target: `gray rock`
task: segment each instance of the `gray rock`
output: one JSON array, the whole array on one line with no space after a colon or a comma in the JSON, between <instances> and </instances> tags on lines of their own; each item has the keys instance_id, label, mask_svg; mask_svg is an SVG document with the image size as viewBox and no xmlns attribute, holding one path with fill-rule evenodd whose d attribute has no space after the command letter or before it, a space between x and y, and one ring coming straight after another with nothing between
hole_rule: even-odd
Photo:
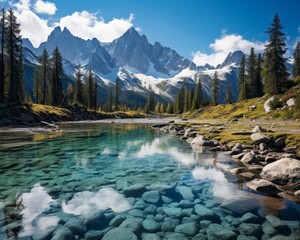
<instances>
[{"instance_id":1,"label":"gray rock","mask_svg":"<svg viewBox=\"0 0 300 240\"><path fill-rule=\"evenodd\" d=\"M200 233L198 234L191 239L193 240L208 240L207 236L206 236L203 234Z\"/></svg>"},{"instance_id":2,"label":"gray rock","mask_svg":"<svg viewBox=\"0 0 300 240\"><path fill-rule=\"evenodd\" d=\"M55 226L51 227L48 227L44 230L40 230L34 231L33 236L32 234L32 239L35 240L50 240L54 231L55 231L56 227L57 226L53 227Z\"/></svg>"},{"instance_id":3,"label":"gray rock","mask_svg":"<svg viewBox=\"0 0 300 240\"><path fill-rule=\"evenodd\" d=\"M266 143L260 143L259 145L259 149L260 151L264 151L268 149L268 147Z\"/></svg>"},{"instance_id":4,"label":"gray rock","mask_svg":"<svg viewBox=\"0 0 300 240\"><path fill-rule=\"evenodd\" d=\"M168 204L172 202L172 199L165 196L161 196L161 198L163 202Z\"/></svg>"},{"instance_id":5,"label":"gray rock","mask_svg":"<svg viewBox=\"0 0 300 240\"><path fill-rule=\"evenodd\" d=\"M248 212L254 211L258 209L260 207L260 203L254 199L248 198L242 198L238 199L235 199L225 200L219 207L227 209L233 212L241 213L242 214Z\"/></svg>"},{"instance_id":6,"label":"gray rock","mask_svg":"<svg viewBox=\"0 0 300 240\"><path fill-rule=\"evenodd\" d=\"M178 219L166 218L165 219L163 223L162 222L161 230L165 232L170 232L174 231L175 228L178 224L179 226L180 221Z\"/></svg>"},{"instance_id":7,"label":"gray rock","mask_svg":"<svg viewBox=\"0 0 300 240\"><path fill-rule=\"evenodd\" d=\"M267 130L257 125L258 126L255 126L252 130L253 133L266 132L267 132Z\"/></svg>"},{"instance_id":8,"label":"gray rock","mask_svg":"<svg viewBox=\"0 0 300 240\"><path fill-rule=\"evenodd\" d=\"M135 233L138 233L140 230L142 226L142 223L143 219L131 218L127 219L118 227L121 228L126 228L130 230Z\"/></svg>"},{"instance_id":9,"label":"gray rock","mask_svg":"<svg viewBox=\"0 0 300 240\"><path fill-rule=\"evenodd\" d=\"M81 219L73 219L75 218L72 219L65 224L64 226L71 230L71 232L75 235L83 236L84 235L86 231L86 227Z\"/></svg>"},{"instance_id":10,"label":"gray rock","mask_svg":"<svg viewBox=\"0 0 300 240\"><path fill-rule=\"evenodd\" d=\"M237 238L237 240L259 240L255 237L251 236L239 235Z\"/></svg>"},{"instance_id":11,"label":"gray rock","mask_svg":"<svg viewBox=\"0 0 300 240\"><path fill-rule=\"evenodd\" d=\"M188 240L188 239L185 235L178 233L170 233L166 235L164 239L163 237L163 240Z\"/></svg>"},{"instance_id":12,"label":"gray rock","mask_svg":"<svg viewBox=\"0 0 300 240\"><path fill-rule=\"evenodd\" d=\"M263 143L267 144L270 143L271 140L270 137L267 136L261 133L255 133L251 135L251 138L254 143L258 145L258 144Z\"/></svg>"},{"instance_id":13,"label":"gray rock","mask_svg":"<svg viewBox=\"0 0 300 240\"><path fill-rule=\"evenodd\" d=\"M185 234L185 235L194 236L199 230L198 226L196 222L191 222L187 223L181 224L177 226L176 225L175 232Z\"/></svg>"},{"instance_id":14,"label":"gray rock","mask_svg":"<svg viewBox=\"0 0 300 240\"><path fill-rule=\"evenodd\" d=\"M59 228L53 233L53 238L52 236L51 240L75 240L75 238L72 232L67 228L63 226Z\"/></svg>"},{"instance_id":15,"label":"gray rock","mask_svg":"<svg viewBox=\"0 0 300 240\"><path fill-rule=\"evenodd\" d=\"M156 221L152 220L144 220L142 224L143 227L146 231L151 232L156 232L160 230L160 226Z\"/></svg>"},{"instance_id":16,"label":"gray rock","mask_svg":"<svg viewBox=\"0 0 300 240\"><path fill-rule=\"evenodd\" d=\"M134 209L130 211L129 210L128 214L134 217L139 218L144 218L145 216L142 210L138 209Z\"/></svg>"},{"instance_id":17,"label":"gray rock","mask_svg":"<svg viewBox=\"0 0 300 240\"><path fill-rule=\"evenodd\" d=\"M105 235L102 240L138 240L137 236L134 233L128 229L121 228L119 227L120 228L115 228L111 230L106 234Z\"/></svg>"},{"instance_id":18,"label":"gray rock","mask_svg":"<svg viewBox=\"0 0 300 240\"><path fill-rule=\"evenodd\" d=\"M175 207L171 207L169 208L165 208L163 209L165 213L166 214L170 217L173 218L178 219L182 217L182 209L180 208Z\"/></svg>"},{"instance_id":19,"label":"gray rock","mask_svg":"<svg viewBox=\"0 0 300 240\"><path fill-rule=\"evenodd\" d=\"M272 112L271 111L270 102L274 101L275 97L273 96L269 98L264 104L264 109L266 113Z\"/></svg>"},{"instance_id":20,"label":"gray rock","mask_svg":"<svg viewBox=\"0 0 300 240\"><path fill-rule=\"evenodd\" d=\"M118 215L112 219L109 223L109 226L116 227L120 226L121 223L126 219L125 216L122 216Z\"/></svg>"},{"instance_id":21,"label":"gray rock","mask_svg":"<svg viewBox=\"0 0 300 240\"><path fill-rule=\"evenodd\" d=\"M242 235L260 237L262 234L261 226L260 224L248 223L243 223L239 225L238 230Z\"/></svg>"},{"instance_id":22,"label":"gray rock","mask_svg":"<svg viewBox=\"0 0 300 240\"><path fill-rule=\"evenodd\" d=\"M145 186L142 184L139 183L135 184L125 188L124 191L124 195L127 197L140 197L146 190Z\"/></svg>"},{"instance_id":23,"label":"gray rock","mask_svg":"<svg viewBox=\"0 0 300 240\"><path fill-rule=\"evenodd\" d=\"M245 213L241 218L240 220L245 223L258 223L260 222L260 218L256 215L255 215L252 213Z\"/></svg>"},{"instance_id":24,"label":"gray rock","mask_svg":"<svg viewBox=\"0 0 300 240\"><path fill-rule=\"evenodd\" d=\"M276 148L280 148L281 149L285 147L285 141L286 137L280 137L276 139L274 143L274 145Z\"/></svg>"},{"instance_id":25,"label":"gray rock","mask_svg":"<svg viewBox=\"0 0 300 240\"><path fill-rule=\"evenodd\" d=\"M142 200L138 200L134 205L133 208L136 209L141 209L142 210L146 208L147 207L146 203Z\"/></svg>"},{"instance_id":26,"label":"gray rock","mask_svg":"<svg viewBox=\"0 0 300 240\"><path fill-rule=\"evenodd\" d=\"M275 228L276 228L282 225L282 223L281 218L280 220L277 216L269 214L270 215L266 215L266 218L271 225Z\"/></svg>"},{"instance_id":27,"label":"gray rock","mask_svg":"<svg viewBox=\"0 0 300 240\"><path fill-rule=\"evenodd\" d=\"M202 205L198 204L196 205L195 206L195 212L200 216L200 220L210 220L214 222L219 221L219 217L210 209L209 209Z\"/></svg>"},{"instance_id":28,"label":"gray rock","mask_svg":"<svg viewBox=\"0 0 300 240\"><path fill-rule=\"evenodd\" d=\"M212 140L210 140L207 138L201 135L200 135L196 137L192 140L191 145L193 149L197 150L198 147L206 146L207 147L215 147L219 145L220 144Z\"/></svg>"},{"instance_id":29,"label":"gray rock","mask_svg":"<svg viewBox=\"0 0 300 240\"><path fill-rule=\"evenodd\" d=\"M142 240L160 240L161 239L160 236L156 235L158 234L148 233L143 233L142 236Z\"/></svg>"},{"instance_id":30,"label":"gray rock","mask_svg":"<svg viewBox=\"0 0 300 240\"><path fill-rule=\"evenodd\" d=\"M296 98L291 98L286 101L287 106L289 106L290 107L295 105L296 103Z\"/></svg>"},{"instance_id":31,"label":"gray rock","mask_svg":"<svg viewBox=\"0 0 300 240\"><path fill-rule=\"evenodd\" d=\"M261 178L265 179L273 183L281 185L294 184L300 183L300 161L296 159L288 158L284 158L269 164L265 166L260 174Z\"/></svg>"},{"instance_id":32,"label":"gray rock","mask_svg":"<svg viewBox=\"0 0 300 240\"><path fill-rule=\"evenodd\" d=\"M279 232L267 221L262 224L262 229L265 234L271 235L275 235Z\"/></svg>"},{"instance_id":33,"label":"gray rock","mask_svg":"<svg viewBox=\"0 0 300 240\"><path fill-rule=\"evenodd\" d=\"M154 205L150 205L144 209L144 214L147 215L155 215L157 210L157 207Z\"/></svg>"},{"instance_id":34,"label":"gray rock","mask_svg":"<svg viewBox=\"0 0 300 240\"><path fill-rule=\"evenodd\" d=\"M94 212L96 213L92 213L85 218L84 223L89 231L91 229L97 230L95 229L100 229L105 225L104 216L103 212Z\"/></svg>"},{"instance_id":35,"label":"gray rock","mask_svg":"<svg viewBox=\"0 0 300 240\"><path fill-rule=\"evenodd\" d=\"M178 186L177 188L176 186L176 191L180 193L183 198L183 199L191 201L194 201L195 196L194 195L192 191L189 187L185 186Z\"/></svg>"},{"instance_id":36,"label":"gray rock","mask_svg":"<svg viewBox=\"0 0 300 240\"><path fill-rule=\"evenodd\" d=\"M212 223L214 224L209 225L208 229L207 230L208 239L211 240L235 240L237 237L236 233L231 230L227 229L221 225Z\"/></svg>"},{"instance_id":37,"label":"gray rock","mask_svg":"<svg viewBox=\"0 0 300 240\"><path fill-rule=\"evenodd\" d=\"M247 167L248 167L253 164L257 164L259 163L257 159L256 158L255 154L251 153L246 153L241 160L242 163Z\"/></svg>"},{"instance_id":38,"label":"gray rock","mask_svg":"<svg viewBox=\"0 0 300 240\"><path fill-rule=\"evenodd\" d=\"M156 204L160 201L160 195L158 191L154 190L150 191L148 191L144 193L143 192L142 198L144 201L149 203Z\"/></svg>"},{"instance_id":39,"label":"gray rock","mask_svg":"<svg viewBox=\"0 0 300 240\"><path fill-rule=\"evenodd\" d=\"M297 147L295 146L292 146L284 148L284 151L287 153L295 154L297 149Z\"/></svg>"},{"instance_id":40,"label":"gray rock","mask_svg":"<svg viewBox=\"0 0 300 240\"><path fill-rule=\"evenodd\" d=\"M251 181L247 182L247 186L251 189L255 191L264 193L270 195L278 195L276 194L280 191L276 188L276 185L271 182L268 181L264 179L254 179Z\"/></svg>"},{"instance_id":41,"label":"gray rock","mask_svg":"<svg viewBox=\"0 0 300 240\"><path fill-rule=\"evenodd\" d=\"M102 231L91 230L89 231L85 234L85 240L97 240L102 239L103 235L104 237L104 232Z\"/></svg>"}]
</instances>

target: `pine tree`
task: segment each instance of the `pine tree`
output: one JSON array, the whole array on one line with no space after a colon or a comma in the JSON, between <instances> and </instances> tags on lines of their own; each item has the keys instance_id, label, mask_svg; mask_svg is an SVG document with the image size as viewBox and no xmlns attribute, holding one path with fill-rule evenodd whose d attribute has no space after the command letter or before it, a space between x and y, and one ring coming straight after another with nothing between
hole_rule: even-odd
<instances>
[{"instance_id":1,"label":"pine tree","mask_svg":"<svg viewBox=\"0 0 300 240\"><path fill-rule=\"evenodd\" d=\"M162 103L161 102L160 109L160 113L165 113L166 109L165 110L165 105Z\"/></svg>"},{"instance_id":2,"label":"pine tree","mask_svg":"<svg viewBox=\"0 0 300 240\"><path fill-rule=\"evenodd\" d=\"M33 103L31 95L29 91L27 91L25 100L27 101L25 102L30 104Z\"/></svg>"},{"instance_id":3,"label":"pine tree","mask_svg":"<svg viewBox=\"0 0 300 240\"><path fill-rule=\"evenodd\" d=\"M7 57L7 70L8 76L7 80L8 86L8 100L11 102L18 102L22 101L23 92L22 94L23 79L21 79L22 75L19 71L21 70L20 66L22 59L22 39L20 35L20 25L17 20L12 9L8 10L7 33L6 43Z\"/></svg>"},{"instance_id":4,"label":"pine tree","mask_svg":"<svg viewBox=\"0 0 300 240\"><path fill-rule=\"evenodd\" d=\"M98 94L98 86L95 78L93 81L92 96L92 107L93 109L97 109L97 106L98 102L97 104Z\"/></svg>"},{"instance_id":5,"label":"pine tree","mask_svg":"<svg viewBox=\"0 0 300 240\"><path fill-rule=\"evenodd\" d=\"M246 98L246 84L245 67L245 56L243 53L243 56L241 60L239 72L239 101L245 100Z\"/></svg>"},{"instance_id":6,"label":"pine tree","mask_svg":"<svg viewBox=\"0 0 300 240\"><path fill-rule=\"evenodd\" d=\"M186 94L184 96L184 108L183 112L185 112L189 111L189 91L186 91Z\"/></svg>"},{"instance_id":7,"label":"pine tree","mask_svg":"<svg viewBox=\"0 0 300 240\"><path fill-rule=\"evenodd\" d=\"M63 69L62 57L57 47L56 47L53 52L51 60L52 71L52 76L50 85L51 87L51 101L52 105L57 106L61 105L63 100L63 99L62 78L64 74Z\"/></svg>"},{"instance_id":8,"label":"pine tree","mask_svg":"<svg viewBox=\"0 0 300 240\"><path fill-rule=\"evenodd\" d=\"M168 104L166 110L166 112L170 114L173 113L173 104L169 103Z\"/></svg>"},{"instance_id":9,"label":"pine tree","mask_svg":"<svg viewBox=\"0 0 300 240\"><path fill-rule=\"evenodd\" d=\"M72 84L70 83L67 88L67 100L69 104L73 103L74 99L74 89Z\"/></svg>"},{"instance_id":10,"label":"pine tree","mask_svg":"<svg viewBox=\"0 0 300 240\"><path fill-rule=\"evenodd\" d=\"M217 98L218 96L218 75L217 71L215 71L214 76L212 80L211 96L211 104L214 106L218 104Z\"/></svg>"},{"instance_id":11,"label":"pine tree","mask_svg":"<svg viewBox=\"0 0 300 240\"><path fill-rule=\"evenodd\" d=\"M295 51L293 55L294 59L292 74L294 78L299 77L300 77L300 42L298 42L296 46Z\"/></svg>"},{"instance_id":12,"label":"pine tree","mask_svg":"<svg viewBox=\"0 0 300 240\"><path fill-rule=\"evenodd\" d=\"M228 104L230 104L234 101L232 101L232 96L231 89L230 85L227 85L226 96L226 103Z\"/></svg>"},{"instance_id":13,"label":"pine tree","mask_svg":"<svg viewBox=\"0 0 300 240\"><path fill-rule=\"evenodd\" d=\"M108 111L111 112L112 112L112 107L113 103L111 102L113 102L112 97L112 89L110 86L109 90L108 99Z\"/></svg>"},{"instance_id":14,"label":"pine tree","mask_svg":"<svg viewBox=\"0 0 300 240\"><path fill-rule=\"evenodd\" d=\"M152 89L151 88L149 94L145 108L145 112L148 113L153 112L155 110L154 107L154 93Z\"/></svg>"},{"instance_id":15,"label":"pine tree","mask_svg":"<svg viewBox=\"0 0 300 240\"><path fill-rule=\"evenodd\" d=\"M193 104L195 92L194 91L194 87L191 87L188 94L188 101L189 103L188 110L191 110L189 111L193 110Z\"/></svg>"},{"instance_id":16,"label":"pine tree","mask_svg":"<svg viewBox=\"0 0 300 240\"><path fill-rule=\"evenodd\" d=\"M254 48L251 48L250 54L248 58L247 72L246 79L246 98L254 98L256 95L257 88L255 79L256 75L256 56L254 52Z\"/></svg>"},{"instance_id":17,"label":"pine tree","mask_svg":"<svg viewBox=\"0 0 300 240\"><path fill-rule=\"evenodd\" d=\"M265 58L263 66L264 90L265 94L269 94L273 95L282 92L288 77L288 73L285 64L286 59L284 57L285 52L286 54L285 34L281 31L283 27L280 22L279 16L276 14L270 27L267 32L269 35L269 40L266 46L265 51Z\"/></svg>"},{"instance_id":18,"label":"pine tree","mask_svg":"<svg viewBox=\"0 0 300 240\"><path fill-rule=\"evenodd\" d=\"M114 109L117 110L119 109L120 102L119 101L119 78L117 77L115 85L115 98L114 105Z\"/></svg>"},{"instance_id":19,"label":"pine tree","mask_svg":"<svg viewBox=\"0 0 300 240\"><path fill-rule=\"evenodd\" d=\"M185 94L185 81L184 81L181 86L180 90L177 95L175 99L174 106L174 111L175 113L179 112L177 113L182 113L184 110L186 97Z\"/></svg>"},{"instance_id":20,"label":"pine tree","mask_svg":"<svg viewBox=\"0 0 300 240\"><path fill-rule=\"evenodd\" d=\"M199 78L197 85L196 91L193 102L193 110L195 110L199 109L202 104L202 90L201 81Z\"/></svg>"},{"instance_id":21,"label":"pine tree","mask_svg":"<svg viewBox=\"0 0 300 240\"><path fill-rule=\"evenodd\" d=\"M261 74L262 69L261 71L262 59L261 54L258 54L256 67L255 72L255 82L256 90L254 95L255 97L259 97L263 96L263 84Z\"/></svg>"},{"instance_id":22,"label":"pine tree","mask_svg":"<svg viewBox=\"0 0 300 240\"><path fill-rule=\"evenodd\" d=\"M20 51L19 60L17 68L17 74L18 72L17 81L18 79L17 85L19 86L18 89L18 100L22 102L24 100L25 94L24 96L25 91L24 80L24 74L23 57L23 48L21 45Z\"/></svg>"},{"instance_id":23,"label":"pine tree","mask_svg":"<svg viewBox=\"0 0 300 240\"><path fill-rule=\"evenodd\" d=\"M0 22L1 40L0 67L0 102L4 101L5 99L5 56L4 52L6 32L5 12L5 11L4 7L3 9L2 7L1 14Z\"/></svg>"},{"instance_id":24,"label":"pine tree","mask_svg":"<svg viewBox=\"0 0 300 240\"><path fill-rule=\"evenodd\" d=\"M88 75L86 83L86 88L85 92L87 107L91 109L94 107L93 100L93 95L94 81L94 77L92 72L90 68Z\"/></svg>"},{"instance_id":25,"label":"pine tree","mask_svg":"<svg viewBox=\"0 0 300 240\"><path fill-rule=\"evenodd\" d=\"M76 80L75 87L74 98L74 102L78 103L79 104L83 104L84 102L83 92L82 73L80 68L82 67L80 65L79 67L75 74Z\"/></svg>"},{"instance_id":26,"label":"pine tree","mask_svg":"<svg viewBox=\"0 0 300 240\"><path fill-rule=\"evenodd\" d=\"M158 101L155 107L155 112L158 113L160 112L160 102Z\"/></svg>"}]
</instances>

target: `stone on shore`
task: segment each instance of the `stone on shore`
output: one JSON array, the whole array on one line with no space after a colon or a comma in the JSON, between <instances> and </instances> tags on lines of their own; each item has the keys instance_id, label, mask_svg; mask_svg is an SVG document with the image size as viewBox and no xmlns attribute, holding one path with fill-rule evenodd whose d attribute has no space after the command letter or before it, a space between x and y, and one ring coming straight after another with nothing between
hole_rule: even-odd
<instances>
[{"instance_id":1,"label":"stone on shore","mask_svg":"<svg viewBox=\"0 0 300 240\"><path fill-rule=\"evenodd\" d=\"M252 181L248 182L247 181L247 186L251 189L255 191L264 193L270 195L276 195L279 191L276 187L276 185L271 182L264 179L253 179Z\"/></svg>"},{"instance_id":2,"label":"stone on shore","mask_svg":"<svg viewBox=\"0 0 300 240\"><path fill-rule=\"evenodd\" d=\"M270 137L267 136L261 133L255 133L251 135L251 138L254 143L258 145L261 143L269 144L271 140Z\"/></svg>"}]
</instances>

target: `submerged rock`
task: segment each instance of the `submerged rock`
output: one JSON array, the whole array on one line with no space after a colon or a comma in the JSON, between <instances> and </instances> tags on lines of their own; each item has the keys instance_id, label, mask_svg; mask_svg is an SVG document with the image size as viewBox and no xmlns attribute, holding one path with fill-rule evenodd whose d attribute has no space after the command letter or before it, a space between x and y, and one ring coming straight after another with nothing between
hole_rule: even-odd
<instances>
[{"instance_id":1,"label":"submerged rock","mask_svg":"<svg viewBox=\"0 0 300 240\"><path fill-rule=\"evenodd\" d=\"M210 224L207 230L208 239L213 240L234 240L237 238L237 234L231 230L227 229L221 225L217 224Z\"/></svg>"},{"instance_id":2,"label":"submerged rock","mask_svg":"<svg viewBox=\"0 0 300 240\"><path fill-rule=\"evenodd\" d=\"M247 186L251 189L255 191L265 193L269 195L276 195L279 191L276 187L276 185L271 182L264 179L253 179L252 181L248 182L247 181Z\"/></svg>"},{"instance_id":3,"label":"submerged rock","mask_svg":"<svg viewBox=\"0 0 300 240\"><path fill-rule=\"evenodd\" d=\"M124 195L127 197L140 197L146 190L145 186L142 184L139 183L135 184L125 188L124 191Z\"/></svg>"},{"instance_id":4,"label":"submerged rock","mask_svg":"<svg viewBox=\"0 0 300 240\"><path fill-rule=\"evenodd\" d=\"M146 220L148 219L144 220L142 224L144 229L149 232L156 232L160 230L160 226L156 221L152 220Z\"/></svg>"},{"instance_id":5,"label":"submerged rock","mask_svg":"<svg viewBox=\"0 0 300 240\"><path fill-rule=\"evenodd\" d=\"M63 226L59 228L54 232L52 239L51 237L51 240L75 240L75 238L72 232L67 228Z\"/></svg>"},{"instance_id":6,"label":"submerged rock","mask_svg":"<svg viewBox=\"0 0 300 240\"><path fill-rule=\"evenodd\" d=\"M182 195L183 199L191 201L194 201L194 197L195 198L193 193L191 189L189 187L185 186L178 186L177 188L176 186L176 191L180 193Z\"/></svg>"},{"instance_id":7,"label":"submerged rock","mask_svg":"<svg viewBox=\"0 0 300 240\"><path fill-rule=\"evenodd\" d=\"M246 198L241 198L239 199L235 199L225 200L219 207L227 209L233 212L240 213L244 213L253 211L257 210L260 206L260 203L254 199Z\"/></svg>"},{"instance_id":8,"label":"submerged rock","mask_svg":"<svg viewBox=\"0 0 300 240\"><path fill-rule=\"evenodd\" d=\"M196 222L191 222L187 223L181 224L177 226L176 225L175 232L185 234L185 235L194 236L199 230L198 226Z\"/></svg>"},{"instance_id":9,"label":"submerged rock","mask_svg":"<svg viewBox=\"0 0 300 240\"><path fill-rule=\"evenodd\" d=\"M149 203L156 204L160 201L160 195L158 191L152 190L154 191L148 191L144 193L143 192L142 198L144 201Z\"/></svg>"},{"instance_id":10,"label":"submerged rock","mask_svg":"<svg viewBox=\"0 0 300 240\"><path fill-rule=\"evenodd\" d=\"M102 240L138 240L137 236L131 231L129 229L119 228L121 227L110 230L107 234L106 233Z\"/></svg>"}]
</instances>

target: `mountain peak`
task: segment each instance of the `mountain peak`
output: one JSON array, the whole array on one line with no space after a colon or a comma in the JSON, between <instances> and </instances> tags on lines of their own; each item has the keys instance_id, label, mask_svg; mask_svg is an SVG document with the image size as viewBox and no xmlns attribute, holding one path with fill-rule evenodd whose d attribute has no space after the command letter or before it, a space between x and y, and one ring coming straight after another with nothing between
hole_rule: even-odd
<instances>
[{"instance_id":1,"label":"mountain peak","mask_svg":"<svg viewBox=\"0 0 300 240\"><path fill-rule=\"evenodd\" d=\"M222 68L226 66L228 66L232 64L234 64L238 67L240 64L242 58L244 54L241 50L237 50L233 52L231 52L229 53L226 58L223 62L223 63L218 65L216 68Z\"/></svg>"}]
</instances>

